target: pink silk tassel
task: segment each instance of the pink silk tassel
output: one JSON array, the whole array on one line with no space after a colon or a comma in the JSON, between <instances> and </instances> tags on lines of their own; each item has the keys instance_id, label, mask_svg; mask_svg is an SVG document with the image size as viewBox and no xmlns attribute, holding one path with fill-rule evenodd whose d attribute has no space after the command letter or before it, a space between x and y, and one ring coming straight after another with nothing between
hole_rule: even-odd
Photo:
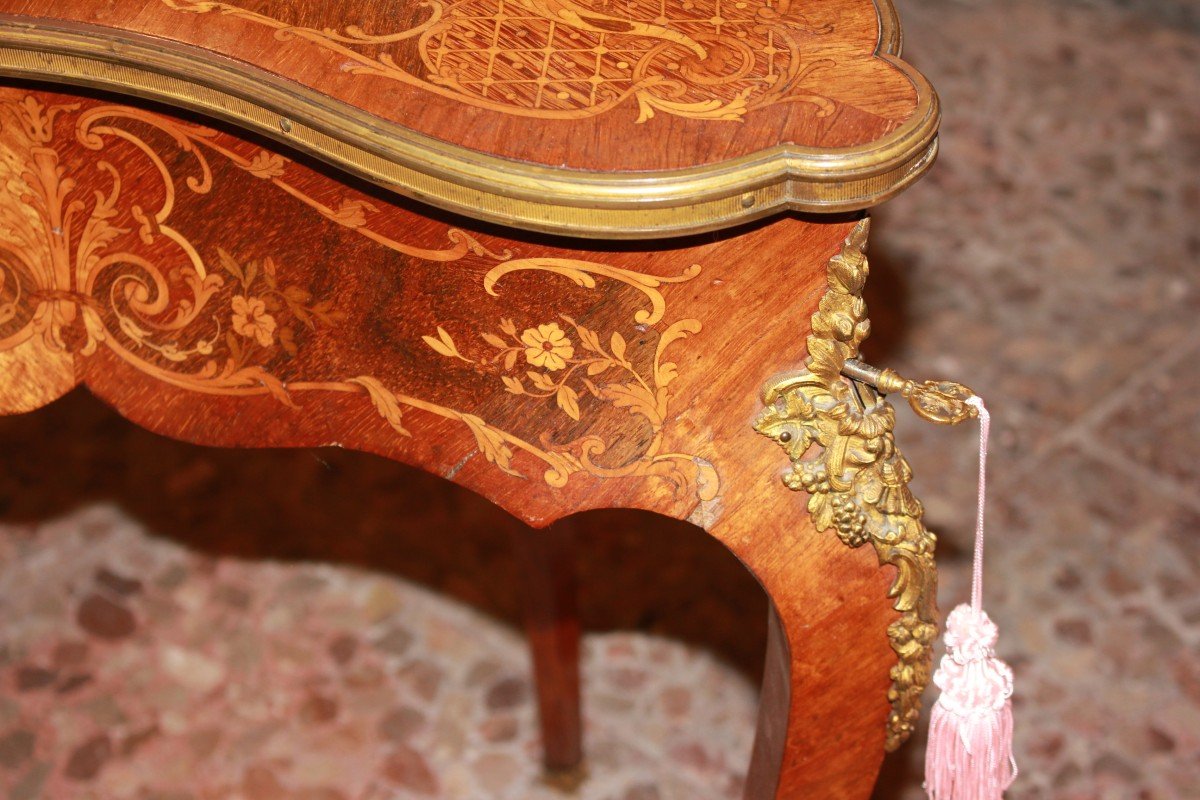
<instances>
[{"instance_id":1,"label":"pink silk tassel","mask_svg":"<svg viewBox=\"0 0 1200 800\"><path fill-rule=\"evenodd\" d=\"M971 604L958 605L949 615L946 625L946 651L932 680L941 692L932 710L925 768L925 787L931 800L1000 800L1019 772L1013 756L1012 669L995 655L998 629L982 609L983 554L987 445L991 418L981 399L974 396L967 401L979 411L980 431L979 488Z\"/></svg>"}]
</instances>

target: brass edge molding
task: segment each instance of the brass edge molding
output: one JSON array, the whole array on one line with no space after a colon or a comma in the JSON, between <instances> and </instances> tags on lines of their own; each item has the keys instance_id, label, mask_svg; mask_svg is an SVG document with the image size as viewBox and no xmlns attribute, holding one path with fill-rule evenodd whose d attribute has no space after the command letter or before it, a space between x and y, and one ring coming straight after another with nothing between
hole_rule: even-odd
<instances>
[{"instance_id":1,"label":"brass edge molding","mask_svg":"<svg viewBox=\"0 0 1200 800\"><path fill-rule=\"evenodd\" d=\"M879 27L879 38L877 44L876 54L893 56L898 59L902 57L903 45L903 34L902 27L899 23L899 17L892 0L875 0L875 5L878 17Z\"/></svg>"},{"instance_id":2,"label":"brass edge molding","mask_svg":"<svg viewBox=\"0 0 1200 800\"><path fill-rule=\"evenodd\" d=\"M869 270L864 251L870 221L860 220L828 265L828 288L812 318L812 332L807 341L809 357L806 370L769 380L763 391L764 408L754 424L756 430L782 446L792 463L782 480L791 489L808 494L807 508L818 532L833 529L842 542L853 549L871 542L881 564L895 566L898 572L889 593L900 616L886 631L898 661L891 670L892 685L887 696L893 706L887 723L886 748L893 751L911 735L920 713L921 695L931 676L932 644L937 636L935 538L922 524L923 508L908 486L912 471L894 441L895 412L889 403L868 389L864 398L857 385L842 376L847 361L855 357L870 328L862 292Z\"/></svg>"},{"instance_id":3,"label":"brass edge molding","mask_svg":"<svg viewBox=\"0 0 1200 800\"><path fill-rule=\"evenodd\" d=\"M915 85L919 101L912 117L895 131L868 145L849 148L806 148L782 145L732 160L686 169L629 174L557 169L488 155L417 133L284 79L202 49L105 27L63 23L53 25L0 14L0 75L70 84L118 92L185 108L251 129L400 194L448 210L518 228L586 237L631 239L690 234L723 228L786 210L833 213L869 208L904 190L931 165L937 153L938 99L923 76L889 51L899 44L896 16L888 0L876 0L881 22L877 55L899 69Z\"/></svg>"}]
</instances>

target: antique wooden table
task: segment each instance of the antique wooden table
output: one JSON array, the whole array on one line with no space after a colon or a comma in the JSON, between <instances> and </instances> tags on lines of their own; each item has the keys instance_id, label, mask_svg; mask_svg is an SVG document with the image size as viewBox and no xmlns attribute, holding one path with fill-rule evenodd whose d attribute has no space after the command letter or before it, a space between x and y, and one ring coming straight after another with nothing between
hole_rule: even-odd
<instances>
[{"instance_id":1,"label":"antique wooden table","mask_svg":"<svg viewBox=\"0 0 1200 800\"><path fill-rule=\"evenodd\" d=\"M884 753L912 731L935 637L933 544L892 437L893 411L863 380L937 406L893 373L877 374L853 360L869 326L860 293L867 275L865 209L897 193L927 170L936 152L937 100L925 80L899 58L900 32L890 0L456 0L0 0L0 412L28 412L83 384L139 426L190 442L231 447L347 446L415 465L479 493L536 528L588 509L629 506L689 520L725 544L760 581L773 604L767 668L747 798L867 798ZM568 771L580 762L577 641L565 539L533 530L527 552L547 767Z\"/></svg>"}]
</instances>

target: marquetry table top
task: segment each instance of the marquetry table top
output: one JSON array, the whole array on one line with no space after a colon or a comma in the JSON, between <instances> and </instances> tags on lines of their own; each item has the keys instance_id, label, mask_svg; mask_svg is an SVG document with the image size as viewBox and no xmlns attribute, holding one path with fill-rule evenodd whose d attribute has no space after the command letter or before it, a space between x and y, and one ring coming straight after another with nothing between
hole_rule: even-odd
<instances>
[{"instance_id":1,"label":"marquetry table top","mask_svg":"<svg viewBox=\"0 0 1200 800\"><path fill-rule=\"evenodd\" d=\"M218 116L259 131L405 195L480 218L533 229L608 237L652 237L720 228L787 208L841 212L868 207L900 190L923 172L936 154L937 102L925 79L898 58L899 28L890 0L451 0L62 0L0 0L0 75L42 77L150 97Z\"/></svg>"}]
</instances>

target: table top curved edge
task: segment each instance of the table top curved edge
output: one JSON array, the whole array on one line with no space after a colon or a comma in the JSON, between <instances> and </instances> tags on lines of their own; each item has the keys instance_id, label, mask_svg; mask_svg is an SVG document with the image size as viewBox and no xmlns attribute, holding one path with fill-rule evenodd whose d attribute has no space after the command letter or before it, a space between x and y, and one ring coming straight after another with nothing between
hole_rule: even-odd
<instances>
[{"instance_id":1,"label":"table top curved edge","mask_svg":"<svg viewBox=\"0 0 1200 800\"><path fill-rule=\"evenodd\" d=\"M865 145L831 149L782 144L744 157L684 169L621 173L558 169L483 153L414 131L260 69L201 48L113 28L0 14L0 76L81 86L143 98L217 118L268 137L396 193L439 208L520 229L587 238L638 239L691 234L717 230L789 210L813 213L840 213L867 209L901 192L929 169L937 154L940 113L937 95L923 75L900 57L902 34L892 0L874 0L880 24L876 56L892 65L914 84L917 100L913 115L895 130Z\"/></svg>"}]
</instances>

